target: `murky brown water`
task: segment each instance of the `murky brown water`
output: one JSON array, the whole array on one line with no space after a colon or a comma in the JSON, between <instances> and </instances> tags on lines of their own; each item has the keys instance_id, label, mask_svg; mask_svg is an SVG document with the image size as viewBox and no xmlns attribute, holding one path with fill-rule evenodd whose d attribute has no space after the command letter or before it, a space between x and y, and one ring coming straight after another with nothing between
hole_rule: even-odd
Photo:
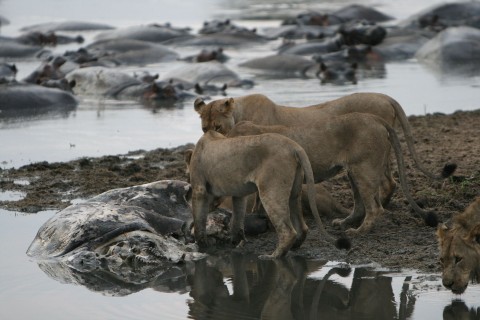
<instances>
[{"instance_id":1,"label":"murky brown water","mask_svg":"<svg viewBox=\"0 0 480 320\"><path fill-rule=\"evenodd\" d=\"M29 261L25 251L40 226L53 212L39 213L35 215L20 215L0 210L0 306L0 319L84 319L88 317L95 319L259 319L405 319L452 319L469 313L480 318L480 287L472 284L463 296L454 296L443 288L438 274L426 275L407 270L382 270L380 266L353 266L349 269L342 268L335 262L306 261L299 258L276 261L260 261L248 256L233 256L174 267L170 270L153 270L148 279L138 279L133 283L124 280L106 281L104 275L73 273L45 273L35 261ZM6 168L38 161L64 161L79 157L125 153L131 150L173 146L197 140L201 134L198 117L192 107L192 100L179 103L173 108L153 111L136 103L84 99L76 110L68 113L51 113L29 117L17 117L0 121L0 167ZM320 84L318 80L297 78L285 79L261 77L240 69L237 64L249 58L264 55L278 44L272 43L272 48L251 47L247 53L243 50L230 50L228 66L258 83L252 90L234 89L226 91L231 97L260 91L281 104L304 106L359 91L379 91L395 97L409 114L422 114L426 112L452 112L458 109L478 109L480 77L452 78L435 74L413 61L386 64L385 78L362 79L355 85L337 86ZM16 35L20 27L42 22L64 20L78 20L108 23L120 27L153 22L171 22L176 26L190 26L197 28L207 19L241 13L255 5L262 9L303 8L309 1L296 1L278 5L279 1L246 1L242 2L222 0L176 2L167 0L106 1L2 0L0 4L0 13L13 23L1 28L1 35ZM381 0L361 2L375 5L379 10L401 19L417 12L435 1L393 1ZM38 62L17 62L20 80L37 66ZM337 8L354 1L312 1L316 5L326 8ZM158 64L145 67L152 73L167 73L175 64ZM278 25L278 21L238 21L245 26L261 26ZM178 49L182 56L194 52L191 48ZM19 194L1 194L14 200ZM66 46L58 49L61 53L71 47Z\"/></svg>"}]
</instances>

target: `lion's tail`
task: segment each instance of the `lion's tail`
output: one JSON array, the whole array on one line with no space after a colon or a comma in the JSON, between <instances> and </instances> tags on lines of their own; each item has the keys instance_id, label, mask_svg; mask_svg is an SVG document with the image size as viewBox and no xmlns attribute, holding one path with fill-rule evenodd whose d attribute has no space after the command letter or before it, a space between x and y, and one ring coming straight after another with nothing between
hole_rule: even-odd
<instances>
[{"instance_id":1,"label":"lion's tail","mask_svg":"<svg viewBox=\"0 0 480 320\"><path fill-rule=\"evenodd\" d=\"M345 237L341 237L338 239L336 239L326 231L322 222L319 215L315 200L316 191L314 185L313 171L310 162L306 153L299 145L296 151L296 156L302 167L304 171L305 178L307 186L307 193L311 210L314 217L321 233L328 241L335 244L338 249L342 249L349 250L351 246L351 243L349 239Z\"/></svg>"},{"instance_id":2,"label":"lion's tail","mask_svg":"<svg viewBox=\"0 0 480 320\"><path fill-rule=\"evenodd\" d=\"M406 179L405 167L404 160L401 147L400 142L396 133L394 129L388 124L384 121L381 121L388 133L389 140L395 152L396 157L400 183L405 196L407 200L417 214L423 218L426 224L432 227L436 227L438 224L438 218L436 214L432 212L427 212L418 206L418 205L414 200L412 196L408 185Z\"/></svg>"},{"instance_id":3,"label":"lion's tail","mask_svg":"<svg viewBox=\"0 0 480 320\"><path fill-rule=\"evenodd\" d=\"M445 164L440 174L435 174L426 169L420 162L419 158L416 151L413 141L414 141L410 125L408 122L407 117L403 109L399 103L393 98L389 97L390 103L394 110L395 110L396 118L400 124L403 130L407 146L417 168L424 174L431 179L435 180L439 180L447 178L453 174L457 167L457 165L453 163L449 163Z\"/></svg>"}]
</instances>

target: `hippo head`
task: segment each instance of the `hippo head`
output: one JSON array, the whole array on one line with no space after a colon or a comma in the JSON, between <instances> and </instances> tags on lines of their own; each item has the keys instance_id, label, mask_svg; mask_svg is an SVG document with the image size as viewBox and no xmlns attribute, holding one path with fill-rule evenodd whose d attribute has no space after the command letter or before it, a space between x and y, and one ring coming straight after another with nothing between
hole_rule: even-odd
<instances>
[{"instance_id":1,"label":"hippo head","mask_svg":"<svg viewBox=\"0 0 480 320\"><path fill-rule=\"evenodd\" d=\"M328 66L324 63L320 63L319 71L315 74L321 81L322 84L328 83L339 84L345 84L350 82L356 85L357 81L356 75L357 63L350 63L352 64L344 63L335 63Z\"/></svg>"}]
</instances>

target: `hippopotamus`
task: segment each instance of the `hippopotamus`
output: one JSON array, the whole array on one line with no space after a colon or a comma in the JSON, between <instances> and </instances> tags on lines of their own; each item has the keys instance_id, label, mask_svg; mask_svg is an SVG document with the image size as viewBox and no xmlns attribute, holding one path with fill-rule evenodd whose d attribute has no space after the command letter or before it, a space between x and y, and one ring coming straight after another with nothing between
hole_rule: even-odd
<instances>
[{"instance_id":1,"label":"hippopotamus","mask_svg":"<svg viewBox=\"0 0 480 320\"><path fill-rule=\"evenodd\" d=\"M76 98L71 93L54 88L49 88L37 85L12 82L7 84L0 84L0 118L10 117L24 114L27 115L35 114L45 112L52 110L59 111L71 111L77 106L78 102Z\"/></svg>"},{"instance_id":2,"label":"hippopotamus","mask_svg":"<svg viewBox=\"0 0 480 320\"><path fill-rule=\"evenodd\" d=\"M333 62L328 65L322 62L316 75L320 79L322 84L328 83L339 84L345 84L350 82L355 85L357 82L356 72L358 65L357 63Z\"/></svg>"},{"instance_id":3,"label":"hippopotamus","mask_svg":"<svg viewBox=\"0 0 480 320\"><path fill-rule=\"evenodd\" d=\"M301 56L290 54L275 54L273 55L269 55L264 57L256 58L249 60L240 64L241 67L244 67L254 69L273 74L280 74L305 77L311 72L315 72L318 66L312 59L308 59Z\"/></svg>"},{"instance_id":4,"label":"hippopotamus","mask_svg":"<svg viewBox=\"0 0 480 320\"><path fill-rule=\"evenodd\" d=\"M257 34L256 29L249 29L235 25L228 20L221 21L219 20L212 20L214 21L204 23L203 27L199 30L198 35L187 35L183 37L179 37L163 42L167 45L186 46L215 46L219 47L234 46L240 46L246 44L253 44L257 43L260 44L265 42L269 39L261 35Z\"/></svg>"},{"instance_id":5,"label":"hippopotamus","mask_svg":"<svg viewBox=\"0 0 480 320\"><path fill-rule=\"evenodd\" d=\"M13 41L21 44L39 46L55 46L59 44L80 43L84 43L84 39L81 35L73 37L64 35L59 35L53 32L48 32L44 33L36 31L32 31L16 37L0 37L0 41L4 42L7 41Z\"/></svg>"},{"instance_id":6,"label":"hippopotamus","mask_svg":"<svg viewBox=\"0 0 480 320\"><path fill-rule=\"evenodd\" d=\"M283 25L276 27L267 27L262 29L262 34L266 37L271 40L280 38L289 39L301 39L305 38L309 39L312 38L317 39L329 36L333 36L336 32L339 26L328 26L306 25L308 26L293 24L291 25Z\"/></svg>"},{"instance_id":7,"label":"hippopotamus","mask_svg":"<svg viewBox=\"0 0 480 320\"><path fill-rule=\"evenodd\" d=\"M385 28L372 22L365 20L360 20L343 24L340 28L338 32L343 36L343 40L344 44L349 45L353 45L362 44L369 45L373 46L381 43L385 37L387 33Z\"/></svg>"},{"instance_id":8,"label":"hippopotamus","mask_svg":"<svg viewBox=\"0 0 480 320\"><path fill-rule=\"evenodd\" d=\"M135 264L174 263L204 258L206 254L198 252L197 246L191 242L191 225L192 215L189 202L191 197L191 186L186 182L175 180L162 180L142 185L110 190L80 203L72 205L62 210L48 220L41 226L27 251L27 255L40 259L57 259L78 270L90 270L103 267L131 266ZM229 217L228 211L218 209L210 214L207 225L209 237L218 242L227 241Z\"/></svg>"},{"instance_id":9,"label":"hippopotamus","mask_svg":"<svg viewBox=\"0 0 480 320\"><path fill-rule=\"evenodd\" d=\"M198 63L212 61L214 60L220 62L225 62L230 58L224 53L223 48L219 47L221 48L209 50L210 49L202 49L198 54L189 56L179 59L179 60L191 62L200 62Z\"/></svg>"},{"instance_id":10,"label":"hippopotamus","mask_svg":"<svg viewBox=\"0 0 480 320\"><path fill-rule=\"evenodd\" d=\"M67 21L63 22L50 22L32 25L24 27L19 30L24 31L36 31L40 32L63 31L73 32L76 31L88 31L107 30L114 29L114 27L106 24L88 22L78 21Z\"/></svg>"},{"instance_id":11,"label":"hippopotamus","mask_svg":"<svg viewBox=\"0 0 480 320\"><path fill-rule=\"evenodd\" d=\"M58 57L53 57L49 60L45 61L37 68L25 78L22 80L25 82L35 84L40 84L45 81L52 80L57 80L61 79L65 77L65 73L61 72L60 68L66 61L62 56L56 56Z\"/></svg>"},{"instance_id":12,"label":"hippopotamus","mask_svg":"<svg viewBox=\"0 0 480 320\"><path fill-rule=\"evenodd\" d=\"M234 34L244 33L248 34L249 33L253 34L256 33L256 29L250 29L233 24L230 19L220 20L204 21L202 28L199 29L198 33L201 34L225 33L236 33Z\"/></svg>"},{"instance_id":13,"label":"hippopotamus","mask_svg":"<svg viewBox=\"0 0 480 320\"><path fill-rule=\"evenodd\" d=\"M383 61L397 61L410 59L414 57L416 52L429 40L435 35L431 32L424 30L394 28L389 30L384 40L379 44L372 48L372 51L378 55Z\"/></svg>"},{"instance_id":14,"label":"hippopotamus","mask_svg":"<svg viewBox=\"0 0 480 320\"><path fill-rule=\"evenodd\" d=\"M248 44L262 44L268 41L266 37L250 32L231 33L225 32L219 32L219 33L192 35L180 37L163 42L163 44L167 45L180 46L199 46L232 47L237 47L242 46Z\"/></svg>"},{"instance_id":15,"label":"hippopotamus","mask_svg":"<svg viewBox=\"0 0 480 320\"><path fill-rule=\"evenodd\" d=\"M354 4L353 5L349 5L339 9L331 13L322 14L322 13L312 11L300 14L294 19L290 18L283 21L283 24L314 25L326 26L329 25L336 25L347 22L357 20L367 20L371 22L385 22L393 19L392 17L370 7Z\"/></svg>"},{"instance_id":16,"label":"hippopotamus","mask_svg":"<svg viewBox=\"0 0 480 320\"><path fill-rule=\"evenodd\" d=\"M358 20L365 20L371 22L378 23L393 20L393 17L377 10L371 7L356 4L352 4L341 8L331 13L331 15L337 18L343 22L346 22Z\"/></svg>"},{"instance_id":17,"label":"hippopotamus","mask_svg":"<svg viewBox=\"0 0 480 320\"><path fill-rule=\"evenodd\" d=\"M187 221L192 218L187 198L191 186L185 182L173 180L163 180L143 185L107 191L84 202L67 207L49 219L42 225L27 251L28 256L40 258L64 258L72 267L88 269L98 267L101 262L115 264L127 264L132 262L151 263L165 259L175 263L185 260L194 260L205 256L197 252L195 244L184 244L190 232Z\"/></svg>"},{"instance_id":18,"label":"hippopotamus","mask_svg":"<svg viewBox=\"0 0 480 320\"><path fill-rule=\"evenodd\" d=\"M333 52L340 50L344 44L344 38L341 34L337 34L334 36L319 40L310 41L299 43L293 43L282 46L278 52L282 54L308 55Z\"/></svg>"},{"instance_id":19,"label":"hippopotamus","mask_svg":"<svg viewBox=\"0 0 480 320\"><path fill-rule=\"evenodd\" d=\"M42 56L43 54L47 55L49 51L44 50L42 46L38 46L28 45L22 44L15 41L8 41L2 41L0 48L0 58L19 59L32 58Z\"/></svg>"},{"instance_id":20,"label":"hippopotamus","mask_svg":"<svg viewBox=\"0 0 480 320\"><path fill-rule=\"evenodd\" d=\"M324 54L316 54L312 56L312 59L318 63L340 62L361 63L378 63L381 58L376 55L371 46L365 45L356 45L354 46L348 46L338 51Z\"/></svg>"},{"instance_id":21,"label":"hippopotamus","mask_svg":"<svg viewBox=\"0 0 480 320\"><path fill-rule=\"evenodd\" d=\"M119 39L113 39L97 41L85 47L88 51L94 52L106 60L113 61L118 64L135 65L143 65L162 62L169 62L178 59L179 55L174 51L163 45L147 41L121 38Z\"/></svg>"},{"instance_id":22,"label":"hippopotamus","mask_svg":"<svg viewBox=\"0 0 480 320\"><path fill-rule=\"evenodd\" d=\"M168 24L163 25L153 24L149 25L132 26L124 28L106 31L100 33L95 37L95 41L96 40L128 39L145 41L159 43L172 39L185 36L189 34L189 28L175 28Z\"/></svg>"},{"instance_id":23,"label":"hippopotamus","mask_svg":"<svg viewBox=\"0 0 480 320\"><path fill-rule=\"evenodd\" d=\"M461 27L451 27L441 32L434 38L425 43L417 52L415 56L419 61L429 66L442 72L468 74L477 75L480 68L480 30L475 28L463 26Z\"/></svg>"},{"instance_id":24,"label":"hippopotamus","mask_svg":"<svg viewBox=\"0 0 480 320\"><path fill-rule=\"evenodd\" d=\"M239 87L250 88L254 85L253 81L246 79L241 79L239 75L222 64L216 61L211 61L207 62L194 64L186 64L167 73L161 78L168 82L171 79L177 79L194 84L200 84L200 86L204 86L206 84L220 84L222 87L225 83L229 87Z\"/></svg>"},{"instance_id":25,"label":"hippopotamus","mask_svg":"<svg viewBox=\"0 0 480 320\"><path fill-rule=\"evenodd\" d=\"M0 64L0 83L5 83L10 82L15 79L16 75L18 71L15 64L1 63Z\"/></svg>"},{"instance_id":26,"label":"hippopotamus","mask_svg":"<svg viewBox=\"0 0 480 320\"><path fill-rule=\"evenodd\" d=\"M156 81L148 83L136 77L120 71L102 67L87 67L74 70L66 75L66 79L70 82L75 82L74 93L80 95L91 96L101 98L109 98L123 100L138 100L146 104L154 104L168 101L172 102L193 96L184 91L182 86L173 84L167 81Z\"/></svg>"},{"instance_id":27,"label":"hippopotamus","mask_svg":"<svg viewBox=\"0 0 480 320\"><path fill-rule=\"evenodd\" d=\"M440 31L446 28L454 26L465 26L480 27L480 3L473 1L467 1L463 2L457 2L438 4L428 8L399 23L399 27L411 29L430 29L436 31Z\"/></svg>"}]
</instances>

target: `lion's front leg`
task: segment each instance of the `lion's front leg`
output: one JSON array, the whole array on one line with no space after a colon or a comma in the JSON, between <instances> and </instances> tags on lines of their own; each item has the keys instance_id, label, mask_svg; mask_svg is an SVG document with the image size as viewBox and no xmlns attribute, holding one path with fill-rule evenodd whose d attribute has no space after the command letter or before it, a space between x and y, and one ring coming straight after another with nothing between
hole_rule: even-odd
<instances>
[{"instance_id":1,"label":"lion's front leg","mask_svg":"<svg viewBox=\"0 0 480 320\"><path fill-rule=\"evenodd\" d=\"M230 229L231 239L232 243L236 245L240 243L242 240L246 240L244 230L244 225L246 206L246 202L245 197L232 197L233 210L233 214L232 219L230 225Z\"/></svg>"},{"instance_id":2,"label":"lion's front leg","mask_svg":"<svg viewBox=\"0 0 480 320\"><path fill-rule=\"evenodd\" d=\"M200 248L205 248L209 245L206 232L206 226L207 216L208 210L210 206L212 197L207 193L206 189L202 186L193 188L192 201L192 211L194 223L194 236L196 242Z\"/></svg>"}]
</instances>

